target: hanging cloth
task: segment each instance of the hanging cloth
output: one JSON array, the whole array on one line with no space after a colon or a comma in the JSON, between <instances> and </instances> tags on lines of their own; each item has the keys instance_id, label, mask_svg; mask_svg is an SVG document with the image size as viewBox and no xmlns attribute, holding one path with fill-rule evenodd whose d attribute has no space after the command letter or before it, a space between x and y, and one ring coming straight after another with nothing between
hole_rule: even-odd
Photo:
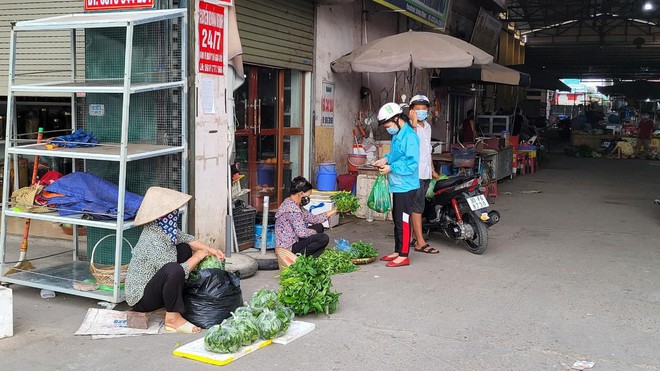
<instances>
[{"instance_id":1,"label":"hanging cloth","mask_svg":"<svg viewBox=\"0 0 660 371\"><path fill-rule=\"evenodd\" d=\"M178 228L178 224L179 214L178 210L175 210L170 213L158 219L158 224L160 227L167 235L172 241L175 245L176 243Z\"/></svg>"}]
</instances>

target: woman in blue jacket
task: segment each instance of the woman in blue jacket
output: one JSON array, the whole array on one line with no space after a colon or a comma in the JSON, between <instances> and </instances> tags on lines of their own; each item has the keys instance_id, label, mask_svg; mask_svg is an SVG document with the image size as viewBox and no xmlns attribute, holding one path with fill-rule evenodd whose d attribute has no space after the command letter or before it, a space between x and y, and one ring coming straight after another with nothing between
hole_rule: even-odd
<instances>
[{"instance_id":1,"label":"woman in blue jacket","mask_svg":"<svg viewBox=\"0 0 660 371\"><path fill-rule=\"evenodd\" d=\"M381 174L388 175L390 191L393 195L393 202L392 215L395 226L395 253L381 257L381 261L387 261L387 267L396 267L410 265L408 256L411 237L410 217L415 199L415 194L420 185L419 178L419 138L408 122L409 121L398 104L394 103L387 103L379 110L378 115L379 124L385 126L388 132L392 135L391 150L389 154L373 163L373 165L379 167Z\"/></svg>"}]
</instances>

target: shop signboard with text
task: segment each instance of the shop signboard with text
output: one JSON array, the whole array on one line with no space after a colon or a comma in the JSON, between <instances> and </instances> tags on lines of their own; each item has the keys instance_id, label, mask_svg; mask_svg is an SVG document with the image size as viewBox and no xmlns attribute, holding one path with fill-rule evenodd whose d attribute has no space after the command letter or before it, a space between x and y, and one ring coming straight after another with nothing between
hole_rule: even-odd
<instances>
[{"instance_id":1,"label":"shop signboard with text","mask_svg":"<svg viewBox=\"0 0 660 371\"><path fill-rule=\"evenodd\" d=\"M450 0L372 0L375 2L401 13L426 25L438 29L445 29L447 20Z\"/></svg>"},{"instance_id":2,"label":"shop signboard with text","mask_svg":"<svg viewBox=\"0 0 660 371\"><path fill-rule=\"evenodd\" d=\"M199 53L198 72L202 73L218 75L224 75L224 51L225 13L225 7L202 1L199 3L198 22L198 33L197 37L198 41Z\"/></svg>"},{"instance_id":3,"label":"shop signboard with text","mask_svg":"<svg viewBox=\"0 0 660 371\"><path fill-rule=\"evenodd\" d=\"M136 9L149 9L154 8L155 0L84 0L84 11L104 11L113 10Z\"/></svg>"}]
</instances>

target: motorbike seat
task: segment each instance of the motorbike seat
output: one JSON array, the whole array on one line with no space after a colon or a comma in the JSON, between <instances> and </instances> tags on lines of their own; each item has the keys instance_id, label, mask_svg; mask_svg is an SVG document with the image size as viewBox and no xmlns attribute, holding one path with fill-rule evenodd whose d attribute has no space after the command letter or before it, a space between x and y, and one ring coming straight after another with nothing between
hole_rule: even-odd
<instances>
[{"instance_id":1,"label":"motorbike seat","mask_svg":"<svg viewBox=\"0 0 660 371\"><path fill-rule=\"evenodd\" d=\"M437 181L434 187L434 192L436 192L444 188L451 187L458 184L466 182L473 178L472 176L458 176L449 179Z\"/></svg>"}]
</instances>

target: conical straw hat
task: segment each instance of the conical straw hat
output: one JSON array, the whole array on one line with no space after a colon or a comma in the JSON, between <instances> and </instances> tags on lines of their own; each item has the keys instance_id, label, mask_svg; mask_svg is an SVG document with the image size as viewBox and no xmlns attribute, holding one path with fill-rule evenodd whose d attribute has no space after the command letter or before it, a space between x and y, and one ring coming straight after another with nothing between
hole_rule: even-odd
<instances>
[{"instance_id":1,"label":"conical straw hat","mask_svg":"<svg viewBox=\"0 0 660 371\"><path fill-rule=\"evenodd\" d=\"M170 189L159 187L150 187L147 191L138 211L133 225L139 226L151 222L164 216L173 211L178 209L187 203L192 197L192 196Z\"/></svg>"}]
</instances>

